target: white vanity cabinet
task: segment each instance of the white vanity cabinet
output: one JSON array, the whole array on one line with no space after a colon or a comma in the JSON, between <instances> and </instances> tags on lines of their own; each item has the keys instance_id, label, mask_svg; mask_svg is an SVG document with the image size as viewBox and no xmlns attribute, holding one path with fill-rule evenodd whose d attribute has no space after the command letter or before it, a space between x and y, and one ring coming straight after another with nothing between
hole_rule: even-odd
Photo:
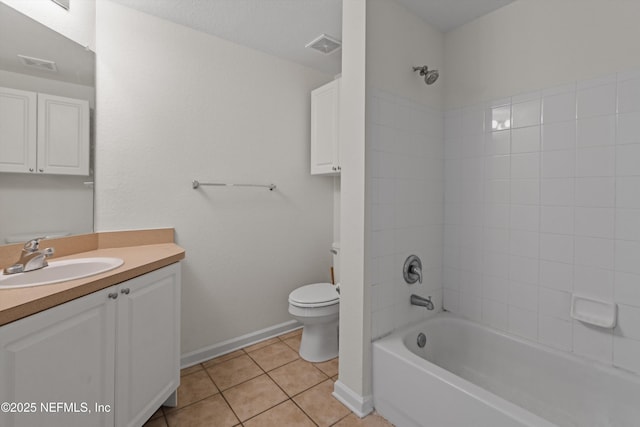
<instances>
[{"instance_id":1,"label":"white vanity cabinet","mask_svg":"<svg viewBox=\"0 0 640 427\"><path fill-rule=\"evenodd\" d=\"M55 426L74 427L110 427L141 426L168 399L175 396L175 391L179 385L180 265L176 263L0 327L0 402L9 402L19 413L0 411L0 425L8 427ZM34 413L24 414L26 405Z\"/></svg>"},{"instance_id":2,"label":"white vanity cabinet","mask_svg":"<svg viewBox=\"0 0 640 427\"><path fill-rule=\"evenodd\" d=\"M38 173L72 175L89 175L89 151L90 147L89 130L89 101L0 87L0 172Z\"/></svg>"},{"instance_id":3,"label":"white vanity cabinet","mask_svg":"<svg viewBox=\"0 0 640 427\"><path fill-rule=\"evenodd\" d=\"M319 174L336 175L340 173L339 148L339 122L340 78L312 91L311 94L311 174L315 175Z\"/></svg>"}]
</instances>

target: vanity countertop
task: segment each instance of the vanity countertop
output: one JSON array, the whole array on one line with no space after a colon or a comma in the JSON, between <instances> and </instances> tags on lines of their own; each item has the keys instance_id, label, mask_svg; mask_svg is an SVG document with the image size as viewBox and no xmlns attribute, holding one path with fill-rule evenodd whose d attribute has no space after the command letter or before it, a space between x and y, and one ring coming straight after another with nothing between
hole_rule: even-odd
<instances>
[{"instance_id":1,"label":"vanity countertop","mask_svg":"<svg viewBox=\"0 0 640 427\"><path fill-rule=\"evenodd\" d=\"M94 276L41 286L10 289L0 289L0 325L3 325L125 281L184 259L185 250L173 242L173 229L102 233L43 241L42 247L50 245L56 248L56 243L63 247L63 256L56 256L55 260L92 257L116 257L124 260L124 264L117 268ZM69 248L78 248L78 252Z\"/></svg>"}]
</instances>

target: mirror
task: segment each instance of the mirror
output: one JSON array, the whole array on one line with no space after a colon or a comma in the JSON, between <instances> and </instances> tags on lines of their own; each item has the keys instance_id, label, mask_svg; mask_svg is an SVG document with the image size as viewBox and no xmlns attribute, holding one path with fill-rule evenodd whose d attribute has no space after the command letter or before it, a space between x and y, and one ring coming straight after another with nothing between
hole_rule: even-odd
<instances>
[{"instance_id":1,"label":"mirror","mask_svg":"<svg viewBox=\"0 0 640 427\"><path fill-rule=\"evenodd\" d=\"M0 87L9 88L88 100L91 111L91 155L89 176L56 175L0 172L0 245L25 241L38 236L56 237L93 232L93 187L94 143L93 120L95 116L95 54L69 39L0 2ZM25 65L18 55L53 61L56 65L55 71Z\"/></svg>"}]
</instances>

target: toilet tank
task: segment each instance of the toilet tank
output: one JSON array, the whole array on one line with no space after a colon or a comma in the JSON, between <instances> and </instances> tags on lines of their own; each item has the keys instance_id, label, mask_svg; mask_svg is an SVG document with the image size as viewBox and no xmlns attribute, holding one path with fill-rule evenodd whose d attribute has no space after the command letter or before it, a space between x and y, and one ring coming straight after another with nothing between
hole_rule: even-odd
<instances>
[{"instance_id":1,"label":"toilet tank","mask_svg":"<svg viewBox=\"0 0 640 427\"><path fill-rule=\"evenodd\" d=\"M334 279L336 284L340 283L340 243L338 242L333 242L332 245L333 264L334 274Z\"/></svg>"}]
</instances>

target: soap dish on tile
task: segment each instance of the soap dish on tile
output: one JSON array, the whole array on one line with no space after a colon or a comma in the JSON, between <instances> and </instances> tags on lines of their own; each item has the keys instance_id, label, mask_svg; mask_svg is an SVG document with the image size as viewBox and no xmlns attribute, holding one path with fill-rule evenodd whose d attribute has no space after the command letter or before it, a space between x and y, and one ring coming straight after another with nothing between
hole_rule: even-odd
<instances>
[{"instance_id":1,"label":"soap dish on tile","mask_svg":"<svg viewBox=\"0 0 640 427\"><path fill-rule=\"evenodd\" d=\"M617 305L612 302L604 301L572 294L571 317L582 322L604 328L615 328L617 320Z\"/></svg>"}]
</instances>

